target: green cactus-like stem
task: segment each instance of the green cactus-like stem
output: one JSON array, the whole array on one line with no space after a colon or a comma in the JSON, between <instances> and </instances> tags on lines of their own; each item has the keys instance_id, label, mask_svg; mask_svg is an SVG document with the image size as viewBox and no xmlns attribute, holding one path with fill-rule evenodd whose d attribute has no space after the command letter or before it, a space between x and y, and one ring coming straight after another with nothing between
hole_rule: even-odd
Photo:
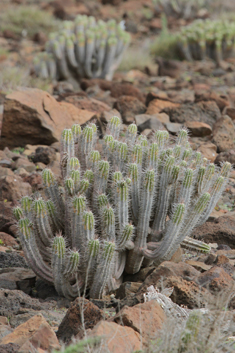
<instances>
[{"instance_id":1,"label":"green cactus-like stem","mask_svg":"<svg viewBox=\"0 0 235 353\"><path fill-rule=\"evenodd\" d=\"M107 126L107 132L112 135L114 139L118 139L119 137L121 125L121 121L119 117L115 116L113 116Z\"/></svg>"},{"instance_id":2,"label":"green cactus-like stem","mask_svg":"<svg viewBox=\"0 0 235 353\"><path fill-rule=\"evenodd\" d=\"M103 208L102 217L102 238L105 240L111 241L115 241L115 216L113 208L108 205Z\"/></svg>"},{"instance_id":3,"label":"green cactus-like stem","mask_svg":"<svg viewBox=\"0 0 235 353\"><path fill-rule=\"evenodd\" d=\"M186 237L181 243L181 247L187 249L188 249L205 253L209 253L211 249L210 245L203 242L199 241L195 239L192 239L188 237Z\"/></svg>"},{"instance_id":4,"label":"green cactus-like stem","mask_svg":"<svg viewBox=\"0 0 235 353\"><path fill-rule=\"evenodd\" d=\"M83 228L84 228L83 232L87 241L94 239L95 223L94 216L92 212L90 211L88 211L84 213L83 218Z\"/></svg>"},{"instance_id":5,"label":"green cactus-like stem","mask_svg":"<svg viewBox=\"0 0 235 353\"><path fill-rule=\"evenodd\" d=\"M83 224L83 218L86 206L86 200L84 196L75 196L72 201L72 213L71 211L72 217L71 235L72 239L72 247L79 250L82 253L84 253L84 246L85 246L84 242L85 236Z\"/></svg>"},{"instance_id":6,"label":"green cactus-like stem","mask_svg":"<svg viewBox=\"0 0 235 353\"><path fill-rule=\"evenodd\" d=\"M45 187L45 191L48 198L52 200L57 210L61 221L63 222L64 220L64 213L65 209L64 200L63 200L57 183L54 175L50 169L45 168L42 173L43 183Z\"/></svg>"},{"instance_id":7,"label":"green cactus-like stem","mask_svg":"<svg viewBox=\"0 0 235 353\"><path fill-rule=\"evenodd\" d=\"M140 179L140 177L138 169L138 165L135 163L133 163L129 165L129 171L128 175L131 181L131 186L130 190L132 210L133 217L136 223L138 219L139 210L140 184L141 177Z\"/></svg>"},{"instance_id":8,"label":"green cactus-like stem","mask_svg":"<svg viewBox=\"0 0 235 353\"><path fill-rule=\"evenodd\" d=\"M139 271L142 264L144 258L142 254L140 254L140 249L146 247L146 243L148 232L149 224L151 213L153 201L154 193L155 175L154 170L146 170L144 178L143 187L141 191L141 201L137 229L137 233L135 241L135 248L129 252L125 269L127 273L135 273Z\"/></svg>"},{"instance_id":9,"label":"green cactus-like stem","mask_svg":"<svg viewBox=\"0 0 235 353\"><path fill-rule=\"evenodd\" d=\"M110 279L112 274L113 268L113 259L115 251L115 243L113 242L105 242L103 247L101 250L99 259L99 263L94 276L93 282L91 286L90 293L90 297L99 299L102 298L102 295L105 287L107 283Z\"/></svg>"},{"instance_id":10,"label":"green cactus-like stem","mask_svg":"<svg viewBox=\"0 0 235 353\"><path fill-rule=\"evenodd\" d=\"M154 219L154 222L152 226L152 235L154 235L161 230L165 223L166 216L168 208L169 200L171 194L171 190L172 184L169 183L172 182L172 172L175 160L176 159L172 156L168 156L164 164L160 182L158 200L157 202L156 211Z\"/></svg>"},{"instance_id":11,"label":"green cactus-like stem","mask_svg":"<svg viewBox=\"0 0 235 353\"><path fill-rule=\"evenodd\" d=\"M137 128L136 124L130 124L128 127L126 134L126 139L128 146L130 146L132 148L135 142L137 134Z\"/></svg>"},{"instance_id":12,"label":"green cactus-like stem","mask_svg":"<svg viewBox=\"0 0 235 353\"><path fill-rule=\"evenodd\" d=\"M64 129L62 133L61 142L61 153L66 153L68 157L69 161L73 156L74 158L74 143L73 134L71 129Z\"/></svg>"},{"instance_id":13,"label":"green cactus-like stem","mask_svg":"<svg viewBox=\"0 0 235 353\"><path fill-rule=\"evenodd\" d=\"M114 204L116 205L115 209L117 226L119 236L121 235L124 229L124 228L128 222L128 208L129 194L129 190L127 182L124 180L120 180L122 181L117 181L115 187L115 195Z\"/></svg>"},{"instance_id":14,"label":"green cactus-like stem","mask_svg":"<svg viewBox=\"0 0 235 353\"><path fill-rule=\"evenodd\" d=\"M50 244L50 240L53 236L53 232L50 224L47 212L47 209L45 201L41 198L35 200L32 205L34 215L35 223L38 235L43 243L47 248Z\"/></svg>"},{"instance_id":15,"label":"green cactus-like stem","mask_svg":"<svg viewBox=\"0 0 235 353\"><path fill-rule=\"evenodd\" d=\"M185 206L182 202L176 206L174 211L171 220L167 223L166 232L163 239L161 243L160 242L154 251L146 249L148 250L143 249L142 254L148 259L154 259L156 263L160 263L170 258L170 255L172 251L172 248L174 252L177 249L175 245L179 234L183 225L183 223L185 212Z\"/></svg>"},{"instance_id":16,"label":"green cactus-like stem","mask_svg":"<svg viewBox=\"0 0 235 353\"><path fill-rule=\"evenodd\" d=\"M52 251L52 264L54 284L58 294L67 298L72 299L79 295L80 287L76 286L78 285L71 286L67 277L67 270L70 266L73 270L75 265L78 260L78 255L68 257L70 262L66 267L67 258L65 242L64 238L60 235L55 237L53 242Z\"/></svg>"},{"instance_id":17,"label":"green cactus-like stem","mask_svg":"<svg viewBox=\"0 0 235 353\"><path fill-rule=\"evenodd\" d=\"M38 247L33 229L33 227L28 218L21 218L18 223L19 227L19 235L22 247L27 261L29 265L38 276L48 282L53 284L53 279L52 272L51 268L46 264L42 257Z\"/></svg>"}]
</instances>

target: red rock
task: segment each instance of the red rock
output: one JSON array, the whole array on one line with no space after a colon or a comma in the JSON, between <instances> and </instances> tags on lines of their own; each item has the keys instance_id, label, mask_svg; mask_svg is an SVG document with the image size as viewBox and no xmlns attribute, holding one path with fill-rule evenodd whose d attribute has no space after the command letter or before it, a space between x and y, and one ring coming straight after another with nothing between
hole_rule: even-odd
<instances>
[{"instance_id":1,"label":"red rock","mask_svg":"<svg viewBox=\"0 0 235 353\"><path fill-rule=\"evenodd\" d=\"M0 178L0 200L15 201L19 200L22 196L26 196L31 194L32 192L31 184L23 182L23 181L20 176L15 175L13 176L4 176Z\"/></svg>"},{"instance_id":2,"label":"red rock","mask_svg":"<svg viewBox=\"0 0 235 353\"><path fill-rule=\"evenodd\" d=\"M184 124L188 129L192 135L193 136L199 137L203 137L206 136L211 135L212 131L212 128L207 124L202 122L194 121L189 121Z\"/></svg>"},{"instance_id":3,"label":"red rock","mask_svg":"<svg viewBox=\"0 0 235 353\"><path fill-rule=\"evenodd\" d=\"M217 120L213 128L213 139L212 141L216 144L218 152L224 152L235 148L235 128L232 119L228 116L224 116Z\"/></svg>"},{"instance_id":4,"label":"red rock","mask_svg":"<svg viewBox=\"0 0 235 353\"><path fill-rule=\"evenodd\" d=\"M131 84L127 83L120 83L114 82L111 86L111 96L115 98L117 98L124 95L126 96L130 96L135 97L144 103L145 99L144 96L138 88Z\"/></svg>"},{"instance_id":5,"label":"red rock","mask_svg":"<svg viewBox=\"0 0 235 353\"><path fill-rule=\"evenodd\" d=\"M208 243L213 243L224 244L229 246L233 248L235 247L235 214L234 212L227 215L222 216L216 219L212 222L206 222L202 225L196 228L195 229L192 234L192 237L195 237L196 239L204 241Z\"/></svg>"},{"instance_id":6,"label":"red rock","mask_svg":"<svg viewBox=\"0 0 235 353\"><path fill-rule=\"evenodd\" d=\"M151 101L150 101L147 109L146 114L153 115L160 113L165 109L168 108L175 108L179 106L179 104L173 103L169 101L165 100L155 99Z\"/></svg>"},{"instance_id":7,"label":"red rock","mask_svg":"<svg viewBox=\"0 0 235 353\"><path fill-rule=\"evenodd\" d=\"M57 337L61 340L66 343L70 342L73 336L76 336L77 338L81 338L84 336L84 332L82 324L81 311L83 309L85 329L92 329L103 317L103 311L98 308L98 307L88 300L78 297L72 303L60 325L57 332ZM82 308L82 303L84 299L83 307Z\"/></svg>"},{"instance_id":8,"label":"red rock","mask_svg":"<svg viewBox=\"0 0 235 353\"><path fill-rule=\"evenodd\" d=\"M108 111L112 108L111 107L103 102L93 98L87 97L83 95L75 94L74 93L65 97L63 104L67 104L70 103L70 107L75 107L81 110L81 114L84 109L84 112L89 112L90 116L86 121L82 122L80 122L81 126L83 124L91 118L93 112L93 115L102 113L104 111Z\"/></svg>"},{"instance_id":9,"label":"red rock","mask_svg":"<svg viewBox=\"0 0 235 353\"><path fill-rule=\"evenodd\" d=\"M24 146L27 144L51 144L60 140L61 133L65 127L70 128L74 123L78 123L82 124L89 120L94 114L93 112L79 109L68 103L59 103L48 93L38 89L29 88L20 91L16 91L6 96L4 108L2 127L2 137L0 141L0 148L7 146L10 148Z\"/></svg>"},{"instance_id":10,"label":"red rock","mask_svg":"<svg viewBox=\"0 0 235 353\"><path fill-rule=\"evenodd\" d=\"M120 113L122 117L124 123L129 124L133 122L134 122L135 115L142 114L146 113L146 108L144 104L138 99L136 97L128 96L120 96L114 104L113 108L117 109Z\"/></svg>"},{"instance_id":11,"label":"red rock","mask_svg":"<svg viewBox=\"0 0 235 353\"><path fill-rule=\"evenodd\" d=\"M228 150L230 151L222 152L219 154L217 156L214 162L214 163L219 165L223 162L227 162L226 161L232 164L233 166L235 163L235 150Z\"/></svg>"},{"instance_id":12,"label":"red rock","mask_svg":"<svg viewBox=\"0 0 235 353\"><path fill-rule=\"evenodd\" d=\"M138 304L132 307L125 306L113 319L116 323L131 327L133 329L140 334L146 344L152 340L156 338L157 331L161 329L163 324L166 319L165 313L159 304L154 300L147 302Z\"/></svg>"},{"instance_id":13,"label":"red rock","mask_svg":"<svg viewBox=\"0 0 235 353\"><path fill-rule=\"evenodd\" d=\"M208 124L212 127L217 119L221 116L220 110L214 101L202 101L195 104L189 103L179 105L175 107L174 106L170 107L165 107L163 111L169 115L171 122L181 123L183 124L188 121L200 121Z\"/></svg>"},{"instance_id":14,"label":"red rock","mask_svg":"<svg viewBox=\"0 0 235 353\"><path fill-rule=\"evenodd\" d=\"M0 232L0 238L5 246L11 246L11 247L15 245L19 245L18 244L14 237L11 236L11 235L4 232Z\"/></svg>"},{"instance_id":15,"label":"red rock","mask_svg":"<svg viewBox=\"0 0 235 353\"><path fill-rule=\"evenodd\" d=\"M226 107L223 112L223 115L228 115L234 122L235 120L235 108L231 107Z\"/></svg>"},{"instance_id":16,"label":"red rock","mask_svg":"<svg viewBox=\"0 0 235 353\"><path fill-rule=\"evenodd\" d=\"M202 143L198 149L203 155L205 157L209 160L211 161L209 162L214 162L217 156L217 149L216 145L210 142L204 142L206 143Z\"/></svg>"},{"instance_id":17,"label":"red rock","mask_svg":"<svg viewBox=\"0 0 235 353\"><path fill-rule=\"evenodd\" d=\"M27 342L31 343L33 347L42 349L46 350L59 349L60 347L58 340L54 332L43 316L40 314L34 316L26 322L20 325L11 333L6 336L2 339L1 344L15 343L21 347Z\"/></svg>"},{"instance_id":18,"label":"red rock","mask_svg":"<svg viewBox=\"0 0 235 353\"><path fill-rule=\"evenodd\" d=\"M196 283L192 281L185 280L182 278L173 276L166 279L163 283L164 287L168 288L170 287L174 287L174 291L170 297L172 301L179 305L184 305L191 309L202 307L206 303L211 302L212 298L209 291L207 289L203 288Z\"/></svg>"},{"instance_id":19,"label":"red rock","mask_svg":"<svg viewBox=\"0 0 235 353\"><path fill-rule=\"evenodd\" d=\"M89 334L89 336L95 336L103 337L101 343L100 352L125 353L130 353L141 350L141 346L140 335L130 327L124 327L117 324L113 322L101 321L94 328Z\"/></svg>"},{"instance_id":20,"label":"red rock","mask_svg":"<svg viewBox=\"0 0 235 353\"><path fill-rule=\"evenodd\" d=\"M205 288L207 288L212 292L216 292L224 290L231 288L234 284L234 282L232 278L229 274L225 272L223 268L216 266L214 266L209 270L201 274L197 279L197 283L201 286Z\"/></svg>"}]
</instances>

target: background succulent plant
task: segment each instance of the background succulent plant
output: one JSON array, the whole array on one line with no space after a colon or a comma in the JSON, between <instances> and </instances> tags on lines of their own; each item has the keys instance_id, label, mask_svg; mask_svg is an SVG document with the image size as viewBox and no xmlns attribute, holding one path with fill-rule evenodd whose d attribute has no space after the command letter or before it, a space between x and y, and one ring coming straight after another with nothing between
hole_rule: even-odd
<instances>
[{"instance_id":1,"label":"background succulent plant","mask_svg":"<svg viewBox=\"0 0 235 353\"><path fill-rule=\"evenodd\" d=\"M111 79L114 71L120 63L124 51L128 45L130 40L130 35L123 29L121 24L117 24L114 19L107 22L100 20L96 21L93 16L78 15L74 22L70 21L64 21L62 28L58 32L50 34L49 40L46 44L46 51L37 55L34 60L34 65L35 73L42 78L61 79L67 79L71 77L77 79L85 77L90 78L98 77Z\"/></svg>"},{"instance_id":2,"label":"background succulent plant","mask_svg":"<svg viewBox=\"0 0 235 353\"><path fill-rule=\"evenodd\" d=\"M164 11L164 13L168 16L179 17L177 18L191 19L195 18L197 16L198 12L201 8L205 8L213 1L211 0L154 0L154 4L157 11L157 12L161 12Z\"/></svg>"},{"instance_id":3,"label":"background succulent plant","mask_svg":"<svg viewBox=\"0 0 235 353\"><path fill-rule=\"evenodd\" d=\"M211 248L207 245L188 238L194 228L206 221L225 187L231 166L228 162L218 169L198 152L193 152L189 145L186 129L180 131L175 141L171 140L167 131L157 131L150 142L142 135L137 136L137 126L133 124L129 125L124 138L120 136L121 122L118 117L113 117L107 125L107 131L102 141L102 152L98 151L96 124L86 125L83 129L78 125L63 131L61 142L61 170L64 186L59 186L51 170L45 169L42 174L44 185L44 198L40 195L22 198L20 207L14 208L14 214L18 220L21 243L27 260L37 275L49 282L54 283L57 293L71 299L90 288L91 298L100 298L107 287L110 291L120 285L124 271L130 274L138 272L140 268L153 262L156 266L163 261L170 259L180 244L206 252Z\"/></svg>"},{"instance_id":4,"label":"background succulent plant","mask_svg":"<svg viewBox=\"0 0 235 353\"><path fill-rule=\"evenodd\" d=\"M228 21L216 20L208 20L210 19L204 21L200 20L196 20L191 24L187 26L182 28L180 33L178 37L180 44L181 51L183 55L186 60L204 60L208 57L214 60L218 63L222 60L229 57L234 56L235 36L235 24Z\"/></svg>"}]
</instances>

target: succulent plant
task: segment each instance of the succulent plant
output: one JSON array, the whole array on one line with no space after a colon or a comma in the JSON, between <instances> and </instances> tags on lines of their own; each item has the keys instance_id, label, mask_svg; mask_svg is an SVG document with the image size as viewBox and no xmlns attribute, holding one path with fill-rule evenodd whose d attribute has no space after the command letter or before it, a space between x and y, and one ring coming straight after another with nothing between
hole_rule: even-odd
<instances>
[{"instance_id":1,"label":"succulent plant","mask_svg":"<svg viewBox=\"0 0 235 353\"><path fill-rule=\"evenodd\" d=\"M124 51L128 46L130 39L130 35L123 29L121 24L116 24L115 20L109 20L107 23L101 20L96 21L92 16L88 17L84 15L78 15L74 22L70 21L64 21L61 29L56 33L51 33L47 43L45 52L39 53L34 59L34 69L36 74L42 78L61 79L75 78L76 80L82 78L104 78L111 79L114 71L120 63Z\"/></svg>"},{"instance_id":2,"label":"succulent plant","mask_svg":"<svg viewBox=\"0 0 235 353\"><path fill-rule=\"evenodd\" d=\"M216 20L208 20L210 19L204 21L200 20L195 21L189 25L182 28L178 36L181 51L185 59L190 61L193 60L204 60L208 57L214 60L219 64L221 60L230 57L234 56L235 38L235 24L228 21Z\"/></svg>"},{"instance_id":3,"label":"succulent plant","mask_svg":"<svg viewBox=\"0 0 235 353\"><path fill-rule=\"evenodd\" d=\"M125 137L121 137L121 120L117 117L113 117L108 124L105 137L98 143L96 124L90 124L82 128L78 124L63 131L61 141L61 170L63 185L59 186L51 170L46 168L42 173L44 188L43 197L38 194L32 197L22 197L21 206L14 209L15 216L18 220L20 240L28 263L39 277L54 284L58 293L70 299L89 289L91 298L101 298L105 290L113 290L120 285L124 271L130 274L138 272L141 267L153 262L156 266L163 261L169 260L180 245L202 251L210 251L210 246L189 238L192 231L196 226L206 221L225 187L231 166L226 162L220 169L203 157L200 152L193 152L188 143L187 130L181 129L175 142L171 141L167 131L156 131L150 142L142 135L137 135L137 127L134 123L128 126Z\"/></svg>"},{"instance_id":4,"label":"succulent plant","mask_svg":"<svg viewBox=\"0 0 235 353\"><path fill-rule=\"evenodd\" d=\"M212 1L213 0L153 0L155 7L156 11L160 13L160 12L164 11L164 13L168 16L179 17L177 18L191 19L195 18L197 16L198 12L201 8L207 8L208 6Z\"/></svg>"}]
</instances>

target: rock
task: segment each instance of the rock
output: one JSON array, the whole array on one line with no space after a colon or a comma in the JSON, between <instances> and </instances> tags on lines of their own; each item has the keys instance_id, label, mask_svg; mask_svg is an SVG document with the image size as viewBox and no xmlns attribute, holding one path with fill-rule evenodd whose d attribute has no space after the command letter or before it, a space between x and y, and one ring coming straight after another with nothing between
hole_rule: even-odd
<instances>
[{"instance_id":1,"label":"rock","mask_svg":"<svg viewBox=\"0 0 235 353\"><path fill-rule=\"evenodd\" d=\"M178 263L174 263L169 261L165 261L152 272L147 276L143 283L140 287L136 295L139 299L139 295L142 296L144 292L145 293L147 292L147 288L152 284L155 288L160 282L160 281L171 276L178 276L183 279L187 280L192 281L201 273L198 271L193 267L187 264L182 262Z\"/></svg>"},{"instance_id":2,"label":"rock","mask_svg":"<svg viewBox=\"0 0 235 353\"><path fill-rule=\"evenodd\" d=\"M181 62L176 60L172 60L164 59L159 57L156 61L159 66L158 71L158 76L168 76L174 78L178 78L181 73L183 69L183 66Z\"/></svg>"},{"instance_id":3,"label":"rock","mask_svg":"<svg viewBox=\"0 0 235 353\"><path fill-rule=\"evenodd\" d=\"M58 295L53 284L46 283L46 282L39 278L36 280L35 289L36 293L36 297L41 299L45 299L49 297L52 298L57 297Z\"/></svg>"},{"instance_id":4,"label":"rock","mask_svg":"<svg viewBox=\"0 0 235 353\"><path fill-rule=\"evenodd\" d=\"M214 162L215 164L220 165L221 165L222 162L228 162L234 165L235 163L235 150L228 150L230 151L222 152L219 154L217 156Z\"/></svg>"},{"instance_id":5,"label":"rock","mask_svg":"<svg viewBox=\"0 0 235 353\"><path fill-rule=\"evenodd\" d=\"M216 153L217 148L216 145L210 142L204 142L206 143L202 143L198 149L198 151L200 151L204 157L211 161L209 162L214 162L217 156L217 151Z\"/></svg>"},{"instance_id":6,"label":"rock","mask_svg":"<svg viewBox=\"0 0 235 353\"><path fill-rule=\"evenodd\" d=\"M23 182L23 181L20 176L15 175L13 176L6 176L0 177L0 200L14 201L14 202L18 200L23 196L29 195L32 194L32 188L30 184L28 183Z\"/></svg>"},{"instance_id":7,"label":"rock","mask_svg":"<svg viewBox=\"0 0 235 353\"><path fill-rule=\"evenodd\" d=\"M140 114L142 115L136 115L135 118L136 125L138 126L138 130L140 133L146 129L155 130L165 130L165 129L162 123L158 120L157 115L153 116L145 114Z\"/></svg>"},{"instance_id":8,"label":"rock","mask_svg":"<svg viewBox=\"0 0 235 353\"><path fill-rule=\"evenodd\" d=\"M186 103L188 104L182 104L175 107L169 107L163 108L164 112L169 115L171 122L179 123L183 124L188 121L197 121L206 123L212 127L217 119L219 119L221 115L220 111L218 107L214 101L210 101L206 102L203 101L195 104Z\"/></svg>"},{"instance_id":9,"label":"rock","mask_svg":"<svg viewBox=\"0 0 235 353\"><path fill-rule=\"evenodd\" d=\"M19 345L11 343L7 344L0 344L0 353L19 353L19 347L20 349Z\"/></svg>"},{"instance_id":10,"label":"rock","mask_svg":"<svg viewBox=\"0 0 235 353\"><path fill-rule=\"evenodd\" d=\"M8 234L4 232L0 232L0 240L2 240L4 246L9 246L13 247L18 245L17 241L9 234Z\"/></svg>"},{"instance_id":11,"label":"rock","mask_svg":"<svg viewBox=\"0 0 235 353\"><path fill-rule=\"evenodd\" d=\"M124 123L129 124L133 122L134 122L134 117L139 114L143 114L146 112L146 108L144 104L135 97L129 96L120 96L114 104L113 108L117 109L120 113L122 117Z\"/></svg>"},{"instance_id":12,"label":"rock","mask_svg":"<svg viewBox=\"0 0 235 353\"><path fill-rule=\"evenodd\" d=\"M27 175L23 177L23 181L30 184L33 192L40 190L43 188L43 184L42 175L37 172L34 172L29 175Z\"/></svg>"},{"instance_id":13,"label":"rock","mask_svg":"<svg viewBox=\"0 0 235 353\"><path fill-rule=\"evenodd\" d=\"M0 177L5 176L14 176L14 172L10 169L5 167L1 167L0 165Z\"/></svg>"},{"instance_id":14,"label":"rock","mask_svg":"<svg viewBox=\"0 0 235 353\"><path fill-rule=\"evenodd\" d=\"M2 137L0 143L0 150L7 146L10 148L24 146L27 144L40 144L49 145L60 140L62 130L66 127L71 127L74 123L78 123L82 124L89 120L94 114L85 110L78 109L69 103L59 103L48 93L38 89L27 88L20 91L16 91L7 95L5 100L2 127Z\"/></svg>"},{"instance_id":15,"label":"rock","mask_svg":"<svg viewBox=\"0 0 235 353\"><path fill-rule=\"evenodd\" d=\"M216 219L212 222L206 222L202 225L194 229L191 236L199 240L201 240L207 243L213 243L224 244L229 246L234 249L235 245L235 213L230 214L222 216Z\"/></svg>"},{"instance_id":16,"label":"rock","mask_svg":"<svg viewBox=\"0 0 235 353\"><path fill-rule=\"evenodd\" d=\"M117 289L115 297L118 299L122 299L126 297L127 296L135 294L138 290L140 286L143 283L137 282L123 282L120 287Z\"/></svg>"},{"instance_id":17,"label":"rock","mask_svg":"<svg viewBox=\"0 0 235 353\"><path fill-rule=\"evenodd\" d=\"M12 169L14 170L20 168L24 168L25 171L30 173L36 170L36 167L34 163L30 162L28 158L22 157L18 158L12 165Z\"/></svg>"},{"instance_id":18,"label":"rock","mask_svg":"<svg viewBox=\"0 0 235 353\"><path fill-rule=\"evenodd\" d=\"M210 292L204 288L201 288L199 285L192 281L185 280L182 278L174 276L169 277L163 282L164 288L174 287L174 290L170 297L172 301L179 305L183 305L188 307L190 309L199 308L205 305L205 303L209 303L211 300Z\"/></svg>"},{"instance_id":19,"label":"rock","mask_svg":"<svg viewBox=\"0 0 235 353\"><path fill-rule=\"evenodd\" d=\"M167 100L158 99L154 99L149 102L148 107L146 113L146 114L151 115L159 114L160 113L167 109L173 109L179 107L179 104L174 103Z\"/></svg>"},{"instance_id":20,"label":"rock","mask_svg":"<svg viewBox=\"0 0 235 353\"><path fill-rule=\"evenodd\" d=\"M56 336L54 332L45 319L41 314L37 314L26 322L17 327L14 331L6 336L2 339L1 344L13 343L17 344L21 347L27 342L31 343L33 347L42 349L46 350L59 349L60 345Z\"/></svg>"},{"instance_id":21,"label":"rock","mask_svg":"<svg viewBox=\"0 0 235 353\"><path fill-rule=\"evenodd\" d=\"M131 84L127 83L122 83L114 82L111 86L110 92L112 97L117 98L121 96L130 96L135 97L144 103L145 101L144 95L141 92L138 88Z\"/></svg>"},{"instance_id":22,"label":"rock","mask_svg":"<svg viewBox=\"0 0 235 353\"><path fill-rule=\"evenodd\" d=\"M165 313L159 304L154 300L144 303L140 303L133 307L125 307L120 310L118 314L116 314L112 320L119 324L130 327L140 334L145 344L148 344L151 340L155 339L158 331L162 329L162 325L166 319Z\"/></svg>"},{"instance_id":23,"label":"rock","mask_svg":"<svg viewBox=\"0 0 235 353\"><path fill-rule=\"evenodd\" d=\"M197 270L201 272L204 272L210 269L211 267L211 265L208 265L203 262L200 261L186 260L186 263L190 265L191 266L192 266Z\"/></svg>"},{"instance_id":24,"label":"rock","mask_svg":"<svg viewBox=\"0 0 235 353\"><path fill-rule=\"evenodd\" d=\"M60 325L58 329L57 334L58 339L62 341L66 344L70 342L73 336L81 339L84 335L84 330L82 326L81 315L81 310L83 310L85 329L92 329L103 317L103 311L101 310L95 305L88 300L78 297L72 303Z\"/></svg>"},{"instance_id":25,"label":"rock","mask_svg":"<svg viewBox=\"0 0 235 353\"><path fill-rule=\"evenodd\" d=\"M0 230L1 232L5 232L12 235L16 237L18 236L18 230L16 226L16 221L14 215L13 217L12 208L12 204L9 202L4 201L0 201ZM1 177L0 179L1 181Z\"/></svg>"},{"instance_id":26,"label":"rock","mask_svg":"<svg viewBox=\"0 0 235 353\"><path fill-rule=\"evenodd\" d=\"M128 281L131 282L141 282L141 283L145 280L147 276L155 270L155 267L153 266L148 266L150 267L145 267L140 269L140 271L135 274L127 275L129 274L124 275L124 282Z\"/></svg>"},{"instance_id":27,"label":"rock","mask_svg":"<svg viewBox=\"0 0 235 353\"><path fill-rule=\"evenodd\" d=\"M2 339L2 338L9 334L13 332L13 330L8 324L4 325L1 324L0 327L0 343ZM1 348L0 351L1 353Z\"/></svg>"},{"instance_id":28,"label":"rock","mask_svg":"<svg viewBox=\"0 0 235 353\"><path fill-rule=\"evenodd\" d=\"M214 91L210 92L211 91L205 91L203 92L197 91L195 98L195 102L206 101L215 101L221 112L223 111L225 107L228 107L229 103L228 97L224 95L220 95Z\"/></svg>"},{"instance_id":29,"label":"rock","mask_svg":"<svg viewBox=\"0 0 235 353\"><path fill-rule=\"evenodd\" d=\"M10 316L17 315L22 313L22 310L32 309L37 311L42 310L47 310L51 308L53 304L44 302L45 303L41 303L38 299L32 298L28 295L24 293L20 290L14 290L0 289L0 315L3 316Z\"/></svg>"},{"instance_id":30,"label":"rock","mask_svg":"<svg viewBox=\"0 0 235 353\"><path fill-rule=\"evenodd\" d=\"M178 123L173 123L169 122L171 123L166 123L165 125L167 130L172 134L174 134L174 135L179 133L179 132L183 127L183 125Z\"/></svg>"},{"instance_id":31,"label":"rock","mask_svg":"<svg viewBox=\"0 0 235 353\"><path fill-rule=\"evenodd\" d=\"M35 152L36 153L30 156L33 163L35 163L40 162L46 164L44 165L48 165L51 162L55 160L56 160L56 150L51 147L38 147Z\"/></svg>"},{"instance_id":32,"label":"rock","mask_svg":"<svg viewBox=\"0 0 235 353\"><path fill-rule=\"evenodd\" d=\"M70 106L78 108L81 112L85 112L89 113L90 117L82 122L77 122L81 125L82 125L92 118L95 114L100 114L104 111L108 111L112 108L111 107L105 103L96 99L92 98L86 96L86 93L83 92L83 94L77 94L75 93L67 95L64 99L64 104L68 104L68 102Z\"/></svg>"},{"instance_id":33,"label":"rock","mask_svg":"<svg viewBox=\"0 0 235 353\"><path fill-rule=\"evenodd\" d=\"M218 121L214 124L213 131L213 138L212 142L216 144L218 152L224 152L235 148L235 128L232 119L228 116L224 116L217 120Z\"/></svg>"},{"instance_id":34,"label":"rock","mask_svg":"<svg viewBox=\"0 0 235 353\"><path fill-rule=\"evenodd\" d=\"M228 116L234 121L235 121L235 108L231 107L226 107L223 112L223 115L227 115Z\"/></svg>"},{"instance_id":35,"label":"rock","mask_svg":"<svg viewBox=\"0 0 235 353\"><path fill-rule=\"evenodd\" d=\"M175 103L194 103L195 99L195 96L194 91L187 89L184 89L180 90L172 90L168 91L168 99Z\"/></svg>"},{"instance_id":36,"label":"rock","mask_svg":"<svg viewBox=\"0 0 235 353\"><path fill-rule=\"evenodd\" d=\"M31 174L27 172L24 168L21 167L19 168L14 171L14 175L17 175L21 177L22 179L30 175Z\"/></svg>"},{"instance_id":37,"label":"rock","mask_svg":"<svg viewBox=\"0 0 235 353\"><path fill-rule=\"evenodd\" d=\"M234 282L232 278L229 274L225 272L223 268L216 266L215 266L210 269L206 271L198 276L197 281L198 284L204 288L210 289L209 290L213 293L217 293L217 292L230 289L234 284Z\"/></svg>"},{"instance_id":38,"label":"rock","mask_svg":"<svg viewBox=\"0 0 235 353\"><path fill-rule=\"evenodd\" d=\"M9 289L19 289L23 291L23 292L27 294L31 294L32 290L32 287L34 287L36 279L36 275L35 274L31 269L21 268L17 267L17 268L12 267L10 268L4 268L0 269L0 288Z\"/></svg>"},{"instance_id":39,"label":"rock","mask_svg":"<svg viewBox=\"0 0 235 353\"><path fill-rule=\"evenodd\" d=\"M184 124L187 128L193 137L194 136L198 137L202 137L206 136L211 135L212 131L212 130L211 126L205 123L196 121L189 121Z\"/></svg>"},{"instance_id":40,"label":"rock","mask_svg":"<svg viewBox=\"0 0 235 353\"><path fill-rule=\"evenodd\" d=\"M87 79L83 78L80 83L80 87L85 91L89 88L97 85L101 89L105 91L110 91L113 83L112 81L108 81L104 79L97 78L93 79Z\"/></svg>"},{"instance_id":41,"label":"rock","mask_svg":"<svg viewBox=\"0 0 235 353\"><path fill-rule=\"evenodd\" d=\"M7 252L9 253L0 252L0 269L3 268L11 268L13 267L28 268L28 266L24 257L20 256L18 253L14 252Z\"/></svg>"},{"instance_id":42,"label":"rock","mask_svg":"<svg viewBox=\"0 0 235 353\"><path fill-rule=\"evenodd\" d=\"M117 324L113 322L101 321L94 328L89 334L89 336L93 336L97 337L98 336L103 337L101 344L100 351L106 353L110 352L115 353L130 353L141 350L141 346L140 335L130 327L124 327Z\"/></svg>"},{"instance_id":43,"label":"rock","mask_svg":"<svg viewBox=\"0 0 235 353\"><path fill-rule=\"evenodd\" d=\"M118 116L122 121L121 114L115 109L110 109L112 110L102 112L100 116L100 121L104 124L106 124L110 121L113 116Z\"/></svg>"}]
</instances>

